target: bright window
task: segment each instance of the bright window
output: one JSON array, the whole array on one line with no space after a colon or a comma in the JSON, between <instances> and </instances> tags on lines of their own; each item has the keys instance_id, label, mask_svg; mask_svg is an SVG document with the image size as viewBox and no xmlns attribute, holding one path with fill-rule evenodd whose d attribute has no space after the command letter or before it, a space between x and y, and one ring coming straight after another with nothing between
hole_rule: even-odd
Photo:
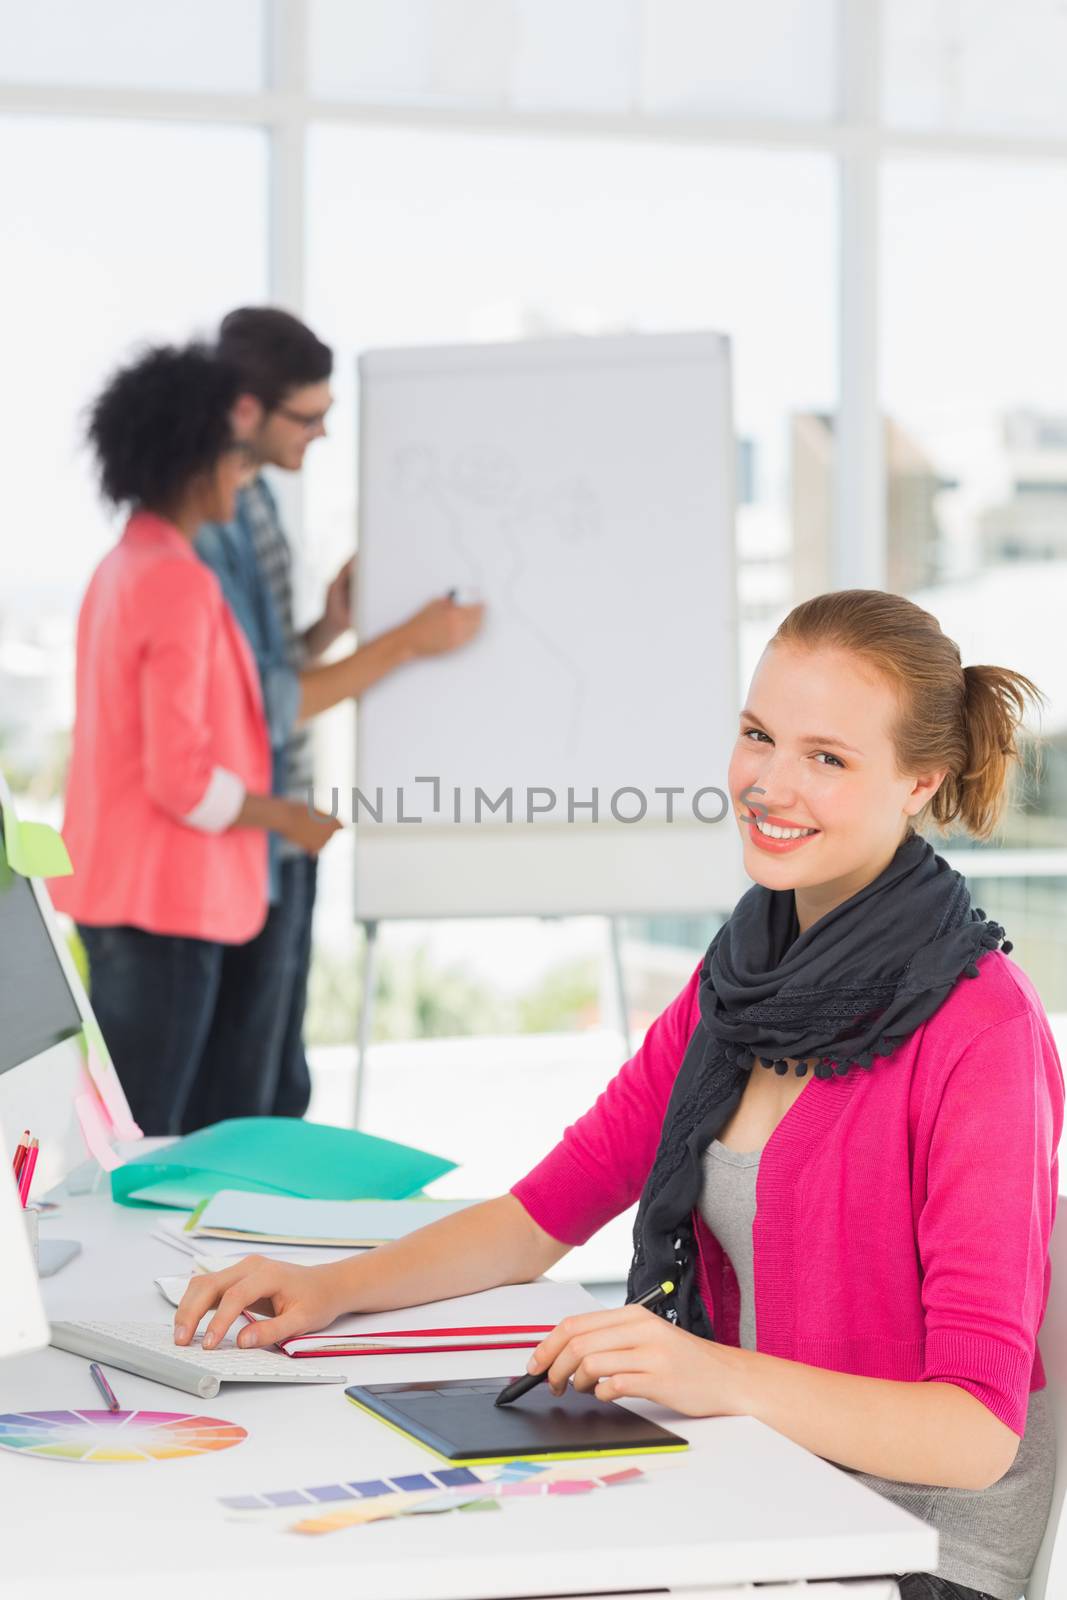
<instances>
[{"instance_id":1,"label":"bright window","mask_svg":"<svg viewBox=\"0 0 1067 1600\"><path fill-rule=\"evenodd\" d=\"M313 91L326 97L529 110L560 109L828 120L836 108L835 0L749 0L741 7L727 0L379 0L312 0L310 60Z\"/></svg>"},{"instance_id":2,"label":"bright window","mask_svg":"<svg viewBox=\"0 0 1067 1600\"><path fill-rule=\"evenodd\" d=\"M547 333L714 328L733 339L737 423L742 442L740 538L746 611L759 616L788 601L792 591L790 464L794 415L832 410L835 387L835 200L831 162L821 155L716 150L686 146L321 126L312 131L308 184L309 315L338 351L337 430L344 443L315 451L309 469L309 528L338 559L351 539L355 506L355 360L359 350L394 343L526 337ZM826 522L814 505L807 512L810 536L826 538Z\"/></svg>"},{"instance_id":3,"label":"bright window","mask_svg":"<svg viewBox=\"0 0 1067 1600\"><path fill-rule=\"evenodd\" d=\"M932 611L961 648L964 664L988 661L1025 672L1049 698L1041 721L1043 773L1040 790L1019 791L1024 808L1011 814L998 843L1013 847L1062 848L1067 844L1067 663L1061 637L1067 597L1067 326L1060 310L1067 265L1067 174L1047 164L906 158L884 164L882 368L888 435L890 551L909 593ZM1003 922L1050 1009L1067 1009L1067 988L1048 933L1061 909L1067 880L991 878L976 886L978 902Z\"/></svg>"},{"instance_id":4,"label":"bright window","mask_svg":"<svg viewBox=\"0 0 1067 1600\"><path fill-rule=\"evenodd\" d=\"M1058 0L914 0L882 0L883 102L888 123L913 129L1038 135L1063 134L1067 129L1067 96L1064 91L1064 62L1067 51L1067 8Z\"/></svg>"},{"instance_id":5,"label":"bright window","mask_svg":"<svg viewBox=\"0 0 1067 1600\"><path fill-rule=\"evenodd\" d=\"M125 87L138 89L255 90L263 84L265 48L262 0L181 0L180 4L154 3L149 0L0 0L0 79L11 82Z\"/></svg>"},{"instance_id":6,"label":"bright window","mask_svg":"<svg viewBox=\"0 0 1067 1600\"><path fill-rule=\"evenodd\" d=\"M0 213L4 292L0 300L0 339L6 379L0 389L0 434L11 446L4 455L5 536L0 543L0 688L0 738L12 776L53 764L55 729L69 727L72 711L71 641L74 617L90 571L114 536L115 520L100 502L82 443L85 409L105 375L144 341L212 334L220 315L234 305L266 297L266 137L258 129L0 117L0 161L6 201Z\"/></svg>"}]
</instances>

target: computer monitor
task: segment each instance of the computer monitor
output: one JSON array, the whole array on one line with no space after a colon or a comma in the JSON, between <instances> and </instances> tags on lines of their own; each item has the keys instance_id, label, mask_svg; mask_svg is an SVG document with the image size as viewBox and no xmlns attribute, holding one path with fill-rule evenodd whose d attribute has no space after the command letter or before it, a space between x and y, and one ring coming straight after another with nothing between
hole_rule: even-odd
<instances>
[{"instance_id":1,"label":"computer monitor","mask_svg":"<svg viewBox=\"0 0 1067 1600\"><path fill-rule=\"evenodd\" d=\"M82 1033L87 1021L98 1033L87 996L42 880L22 876L9 867L3 836L3 807L10 804L10 793L0 773L0 1121L12 1146L25 1127L30 1129L41 1145L32 1188L39 1197L87 1160L89 1152L77 1106L80 1097L85 1113L86 1055ZM98 1084L105 1081L108 1094L126 1104L105 1048L91 1064Z\"/></svg>"}]
</instances>

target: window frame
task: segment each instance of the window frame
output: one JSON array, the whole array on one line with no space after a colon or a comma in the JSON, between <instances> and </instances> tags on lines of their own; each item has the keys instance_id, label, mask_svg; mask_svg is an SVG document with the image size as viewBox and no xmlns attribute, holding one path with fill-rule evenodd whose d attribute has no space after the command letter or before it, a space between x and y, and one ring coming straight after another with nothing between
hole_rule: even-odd
<instances>
[{"instance_id":1,"label":"window frame","mask_svg":"<svg viewBox=\"0 0 1067 1600\"><path fill-rule=\"evenodd\" d=\"M306 301L306 165L309 129L318 122L555 136L820 152L835 163L838 194L837 283L837 439L831 536L831 571L835 587L884 587L886 566L885 480L879 366L879 188L882 159L902 153L1067 162L1067 137L920 131L889 127L882 117L880 44L883 0L836 0L837 117L825 121L551 110L541 111L327 99L312 93L309 77L310 0L263 0L267 43L266 86L262 91L221 93L0 82L0 114L247 124L268 132L269 281L272 298L300 312ZM1066 849L1009 853L1027 857L1026 875L1067 877ZM981 853L981 873L1019 872L1021 865L996 849ZM302 508L295 494L290 515L299 532ZM962 869L976 861L969 851L951 858Z\"/></svg>"}]
</instances>

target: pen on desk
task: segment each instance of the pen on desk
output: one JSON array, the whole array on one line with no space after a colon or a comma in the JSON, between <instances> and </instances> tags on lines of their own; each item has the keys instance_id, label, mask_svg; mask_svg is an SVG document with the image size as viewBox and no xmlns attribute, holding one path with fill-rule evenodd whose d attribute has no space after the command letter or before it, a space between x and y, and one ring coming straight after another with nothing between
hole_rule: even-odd
<instances>
[{"instance_id":1,"label":"pen on desk","mask_svg":"<svg viewBox=\"0 0 1067 1600\"><path fill-rule=\"evenodd\" d=\"M27 1153L22 1165L19 1183L19 1194L20 1204L25 1208L29 1194L33 1176L39 1153L39 1146L37 1138L31 1138Z\"/></svg>"},{"instance_id":2,"label":"pen on desk","mask_svg":"<svg viewBox=\"0 0 1067 1600\"><path fill-rule=\"evenodd\" d=\"M116 1411L120 1410L120 1404L106 1377L99 1363L92 1361L89 1367L90 1373L107 1406L110 1411Z\"/></svg>"},{"instance_id":3,"label":"pen on desk","mask_svg":"<svg viewBox=\"0 0 1067 1600\"><path fill-rule=\"evenodd\" d=\"M547 1379L548 1368L536 1374L528 1373L513 1381L502 1390L494 1402L496 1406L504 1406L519 1398ZM656 1286L629 1304L650 1308L673 1293L675 1288L674 1283L668 1280Z\"/></svg>"}]
</instances>

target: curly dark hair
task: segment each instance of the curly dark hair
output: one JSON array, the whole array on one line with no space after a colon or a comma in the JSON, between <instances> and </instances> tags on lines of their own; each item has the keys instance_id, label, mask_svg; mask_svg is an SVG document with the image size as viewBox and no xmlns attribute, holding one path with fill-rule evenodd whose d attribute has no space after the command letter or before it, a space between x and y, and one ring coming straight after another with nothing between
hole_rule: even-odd
<instances>
[{"instance_id":1,"label":"curly dark hair","mask_svg":"<svg viewBox=\"0 0 1067 1600\"><path fill-rule=\"evenodd\" d=\"M96 460L102 492L112 503L142 505L152 509L171 508L198 475L211 471L233 441L230 413L242 389L238 370L205 343L193 343L185 347L152 346L114 373L90 408L86 437Z\"/></svg>"},{"instance_id":2,"label":"curly dark hair","mask_svg":"<svg viewBox=\"0 0 1067 1600\"><path fill-rule=\"evenodd\" d=\"M329 378L333 368L332 351L298 318L280 308L259 306L237 308L224 318L219 329L218 348L221 355L239 368L244 389L258 398L267 411L274 411L293 389L321 382Z\"/></svg>"}]
</instances>

